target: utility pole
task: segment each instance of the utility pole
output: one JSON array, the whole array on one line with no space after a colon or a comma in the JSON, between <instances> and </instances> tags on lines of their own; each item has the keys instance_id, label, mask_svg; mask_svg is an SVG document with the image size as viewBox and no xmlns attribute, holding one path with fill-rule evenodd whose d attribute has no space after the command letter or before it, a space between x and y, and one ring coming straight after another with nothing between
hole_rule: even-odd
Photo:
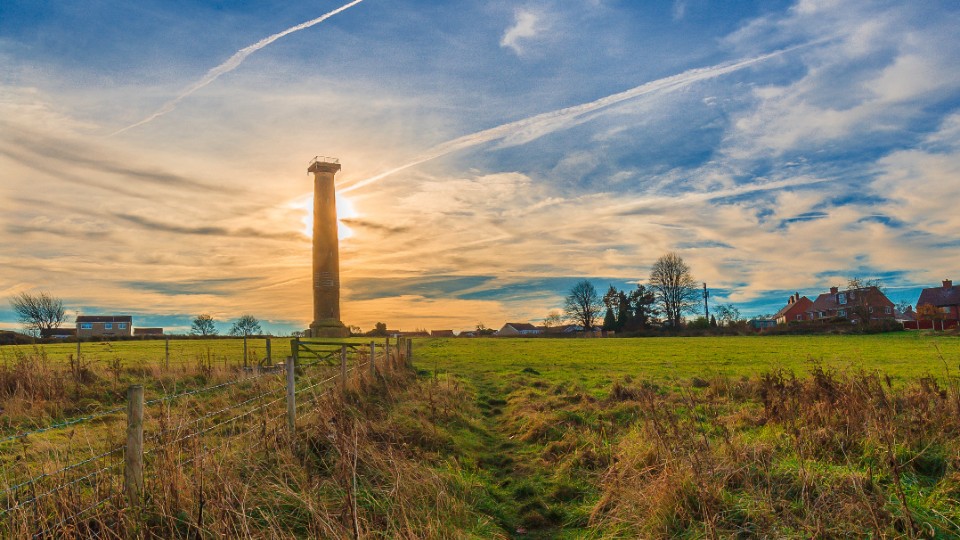
<instances>
[{"instance_id":1,"label":"utility pole","mask_svg":"<svg viewBox=\"0 0 960 540\"><path fill-rule=\"evenodd\" d=\"M709 294L706 283L703 283L703 297L705 313L705 319L709 320L710 315L709 312L708 302Z\"/></svg>"}]
</instances>

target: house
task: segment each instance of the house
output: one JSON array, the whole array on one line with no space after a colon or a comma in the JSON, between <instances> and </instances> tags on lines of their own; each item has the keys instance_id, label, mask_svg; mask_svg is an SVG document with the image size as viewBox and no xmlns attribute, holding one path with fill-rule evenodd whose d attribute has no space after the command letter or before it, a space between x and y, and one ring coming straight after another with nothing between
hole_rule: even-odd
<instances>
[{"instance_id":1,"label":"house","mask_svg":"<svg viewBox=\"0 0 960 540\"><path fill-rule=\"evenodd\" d=\"M46 338L65 339L67 338L76 337L78 331L74 328L54 328L50 329L40 329L40 338Z\"/></svg>"},{"instance_id":2,"label":"house","mask_svg":"<svg viewBox=\"0 0 960 540\"><path fill-rule=\"evenodd\" d=\"M455 337L453 330L434 330L430 332L430 337Z\"/></svg>"},{"instance_id":3,"label":"house","mask_svg":"<svg viewBox=\"0 0 960 540\"><path fill-rule=\"evenodd\" d=\"M808 320L821 320L839 318L847 319L854 323L858 323L865 318L867 321L894 320L894 305L878 287L874 286L842 290L837 287L831 287L830 292L819 295L807 312Z\"/></svg>"},{"instance_id":4,"label":"house","mask_svg":"<svg viewBox=\"0 0 960 540\"><path fill-rule=\"evenodd\" d=\"M79 338L98 336L132 336L132 316L77 316L76 323L77 334Z\"/></svg>"},{"instance_id":5,"label":"house","mask_svg":"<svg viewBox=\"0 0 960 540\"><path fill-rule=\"evenodd\" d=\"M542 334L542 329L535 326L529 323L506 323L496 334L500 336L530 336Z\"/></svg>"},{"instance_id":6,"label":"house","mask_svg":"<svg viewBox=\"0 0 960 540\"><path fill-rule=\"evenodd\" d=\"M135 336L152 336L163 335L165 329L161 328L135 328L133 334Z\"/></svg>"},{"instance_id":7,"label":"house","mask_svg":"<svg viewBox=\"0 0 960 540\"><path fill-rule=\"evenodd\" d=\"M756 318L749 321L750 326L756 330L761 330L774 327L777 325L777 321L774 319Z\"/></svg>"},{"instance_id":8,"label":"house","mask_svg":"<svg viewBox=\"0 0 960 540\"><path fill-rule=\"evenodd\" d=\"M941 287L927 288L922 290L917 303L917 312L920 312L922 306L931 305L939 311L937 319L941 322L937 326L944 329L954 327L960 324L960 286L954 286L951 280L943 280Z\"/></svg>"},{"instance_id":9,"label":"house","mask_svg":"<svg viewBox=\"0 0 960 540\"><path fill-rule=\"evenodd\" d=\"M807 313L811 308L814 303L805 296L801 297L798 292L788 298L788 304L776 313L772 318L779 324L786 324L792 322L802 321L807 319Z\"/></svg>"}]
</instances>

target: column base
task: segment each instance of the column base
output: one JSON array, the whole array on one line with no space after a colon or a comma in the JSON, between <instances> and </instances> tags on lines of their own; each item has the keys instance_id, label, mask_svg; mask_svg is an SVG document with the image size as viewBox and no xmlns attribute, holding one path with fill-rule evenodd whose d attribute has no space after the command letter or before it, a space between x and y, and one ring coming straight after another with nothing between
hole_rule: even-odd
<instances>
[{"instance_id":1,"label":"column base","mask_svg":"<svg viewBox=\"0 0 960 540\"><path fill-rule=\"evenodd\" d=\"M335 338L350 337L350 330L344 326L342 322L333 320L325 320L312 323L307 331L308 337L326 337Z\"/></svg>"}]
</instances>

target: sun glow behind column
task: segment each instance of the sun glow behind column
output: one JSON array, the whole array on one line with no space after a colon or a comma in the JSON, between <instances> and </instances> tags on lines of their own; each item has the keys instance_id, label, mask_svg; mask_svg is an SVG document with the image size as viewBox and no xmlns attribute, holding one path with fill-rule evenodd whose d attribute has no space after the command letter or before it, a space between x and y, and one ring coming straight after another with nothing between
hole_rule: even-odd
<instances>
[{"instance_id":1,"label":"sun glow behind column","mask_svg":"<svg viewBox=\"0 0 960 540\"><path fill-rule=\"evenodd\" d=\"M354 219L360 217L352 201L348 198L338 194L336 203L338 222L338 240L344 240L353 237L355 233L353 229L343 223L344 219ZM313 226L313 194L307 194L292 201L288 204L289 208L301 213L300 220L302 227L299 231L307 238L312 238Z\"/></svg>"}]
</instances>

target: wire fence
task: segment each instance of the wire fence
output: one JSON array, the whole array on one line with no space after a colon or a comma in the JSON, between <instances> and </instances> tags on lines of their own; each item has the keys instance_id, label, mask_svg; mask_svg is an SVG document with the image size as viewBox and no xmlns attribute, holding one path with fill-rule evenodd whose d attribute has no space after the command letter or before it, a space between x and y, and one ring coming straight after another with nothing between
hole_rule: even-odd
<instances>
[{"instance_id":1,"label":"wire fence","mask_svg":"<svg viewBox=\"0 0 960 540\"><path fill-rule=\"evenodd\" d=\"M155 457L175 452L180 467L192 464L231 444L246 439L257 430L283 435L295 444L297 420L309 414L323 395L329 395L351 377L384 375L398 362L409 362L413 351L409 341L397 340L395 344L346 344L291 341L291 353L278 369L254 370L238 378L186 391L165 393L145 401L140 390L140 405L133 403L0 438L0 537L20 536L29 531L35 537L57 537L65 527L74 526L84 515L112 501L118 510L142 498L143 482L132 487L130 479L150 473ZM70 459L84 449L75 447L77 430L90 429L87 458ZM268 438L258 437L251 446L260 447ZM3 446L13 440L35 443ZM125 427L120 413L127 412ZM283 402L287 404L286 410L279 411ZM109 418L114 422L97 422ZM122 440L126 426L126 443Z\"/></svg>"}]
</instances>

